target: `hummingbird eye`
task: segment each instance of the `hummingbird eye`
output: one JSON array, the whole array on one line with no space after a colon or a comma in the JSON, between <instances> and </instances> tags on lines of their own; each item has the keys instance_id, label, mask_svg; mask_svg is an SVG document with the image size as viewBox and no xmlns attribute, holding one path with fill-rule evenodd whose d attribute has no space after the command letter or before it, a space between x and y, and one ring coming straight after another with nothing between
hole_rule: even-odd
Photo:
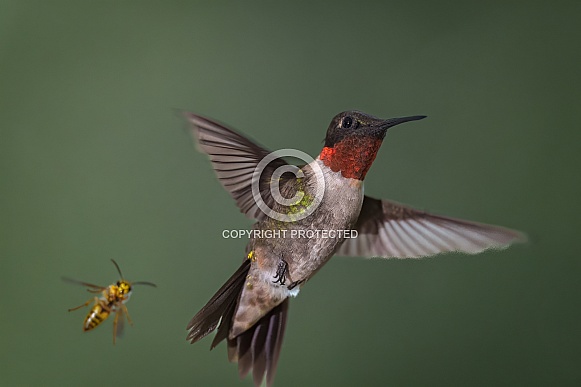
<instances>
[{"instance_id":1,"label":"hummingbird eye","mask_svg":"<svg viewBox=\"0 0 581 387\"><path fill-rule=\"evenodd\" d=\"M351 127L353 122L352 118L349 116L343 118L341 125L342 128L346 128L347 129Z\"/></svg>"}]
</instances>

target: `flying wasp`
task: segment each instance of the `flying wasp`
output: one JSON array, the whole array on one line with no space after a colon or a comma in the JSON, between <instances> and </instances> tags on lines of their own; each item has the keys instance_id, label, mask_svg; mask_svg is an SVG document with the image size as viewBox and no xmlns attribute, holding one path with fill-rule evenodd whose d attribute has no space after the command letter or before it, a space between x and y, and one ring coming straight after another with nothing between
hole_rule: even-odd
<instances>
[{"instance_id":1,"label":"flying wasp","mask_svg":"<svg viewBox=\"0 0 581 387\"><path fill-rule=\"evenodd\" d=\"M83 331L88 331L97 327L113 313L115 314L113 325L113 344L115 344L116 338L122 334L124 326L124 318L126 317L129 323L133 325L131 320L125 303L129 300L132 290L132 285L146 285L156 287L154 283L142 281L132 282L125 280L119 266L115 260L111 259L117 270L121 279L114 284L104 287L66 277L62 277L63 281L79 285L86 286L88 292L97 294L101 293L100 297L96 296L81 305L67 310L70 312L88 306L91 302L95 302L86 317L83 324Z\"/></svg>"}]
</instances>

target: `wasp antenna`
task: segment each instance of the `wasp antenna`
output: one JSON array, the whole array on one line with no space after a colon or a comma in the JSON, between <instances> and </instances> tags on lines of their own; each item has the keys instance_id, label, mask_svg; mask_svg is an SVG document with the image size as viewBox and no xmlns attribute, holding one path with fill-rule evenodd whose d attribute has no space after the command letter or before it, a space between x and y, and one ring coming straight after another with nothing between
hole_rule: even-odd
<instances>
[{"instance_id":1,"label":"wasp antenna","mask_svg":"<svg viewBox=\"0 0 581 387\"><path fill-rule=\"evenodd\" d=\"M111 260L117 269L118 272L122 280L123 279L125 278L123 276L120 268L116 261L113 259L111 259Z\"/></svg>"},{"instance_id":2,"label":"wasp antenna","mask_svg":"<svg viewBox=\"0 0 581 387\"><path fill-rule=\"evenodd\" d=\"M153 283L145 281L140 281L136 282L133 282L132 285L138 285L136 284L142 285L146 285L154 287L157 287L157 285Z\"/></svg>"}]
</instances>

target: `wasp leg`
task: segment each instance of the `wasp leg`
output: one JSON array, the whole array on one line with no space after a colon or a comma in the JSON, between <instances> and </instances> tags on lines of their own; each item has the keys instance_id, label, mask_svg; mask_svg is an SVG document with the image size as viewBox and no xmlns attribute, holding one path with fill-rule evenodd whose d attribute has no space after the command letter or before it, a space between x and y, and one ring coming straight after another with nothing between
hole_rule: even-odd
<instances>
[{"instance_id":1,"label":"wasp leg","mask_svg":"<svg viewBox=\"0 0 581 387\"><path fill-rule=\"evenodd\" d=\"M90 299L92 300L89 300L85 303L79 306L69 309L68 310L69 312L72 311L88 306L93 300L94 302L94 299Z\"/></svg>"},{"instance_id":2,"label":"wasp leg","mask_svg":"<svg viewBox=\"0 0 581 387\"><path fill-rule=\"evenodd\" d=\"M119 316L120 313L115 313L115 315L113 325L113 343L115 346L116 341L118 324Z\"/></svg>"},{"instance_id":3,"label":"wasp leg","mask_svg":"<svg viewBox=\"0 0 581 387\"><path fill-rule=\"evenodd\" d=\"M286 276L288 272L288 263L284 260L281 259L278 266L277 270L275 274L273 283L278 283L281 285L285 285L286 280Z\"/></svg>"},{"instance_id":4,"label":"wasp leg","mask_svg":"<svg viewBox=\"0 0 581 387\"><path fill-rule=\"evenodd\" d=\"M126 318L127 316L127 320L131 326L132 324L133 326L133 323L128 312L128 310L126 306L124 305L122 305L122 307L124 311Z\"/></svg>"}]
</instances>

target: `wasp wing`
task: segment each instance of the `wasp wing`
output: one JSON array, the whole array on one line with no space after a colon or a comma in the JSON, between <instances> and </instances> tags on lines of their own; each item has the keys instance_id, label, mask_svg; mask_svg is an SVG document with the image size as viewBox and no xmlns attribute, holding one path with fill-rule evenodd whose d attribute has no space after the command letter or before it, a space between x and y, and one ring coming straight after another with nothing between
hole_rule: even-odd
<instances>
[{"instance_id":1,"label":"wasp wing","mask_svg":"<svg viewBox=\"0 0 581 387\"><path fill-rule=\"evenodd\" d=\"M123 305L119 305L114 311L115 315L113 323L113 344L115 345L117 338L121 338L124 333L126 313L126 307Z\"/></svg>"},{"instance_id":2,"label":"wasp wing","mask_svg":"<svg viewBox=\"0 0 581 387\"><path fill-rule=\"evenodd\" d=\"M67 277L64 276L60 278L64 281L64 282L76 285L84 286L89 288L91 289L87 289L91 292L98 292L103 290L107 288L105 287L85 282Z\"/></svg>"}]
</instances>

